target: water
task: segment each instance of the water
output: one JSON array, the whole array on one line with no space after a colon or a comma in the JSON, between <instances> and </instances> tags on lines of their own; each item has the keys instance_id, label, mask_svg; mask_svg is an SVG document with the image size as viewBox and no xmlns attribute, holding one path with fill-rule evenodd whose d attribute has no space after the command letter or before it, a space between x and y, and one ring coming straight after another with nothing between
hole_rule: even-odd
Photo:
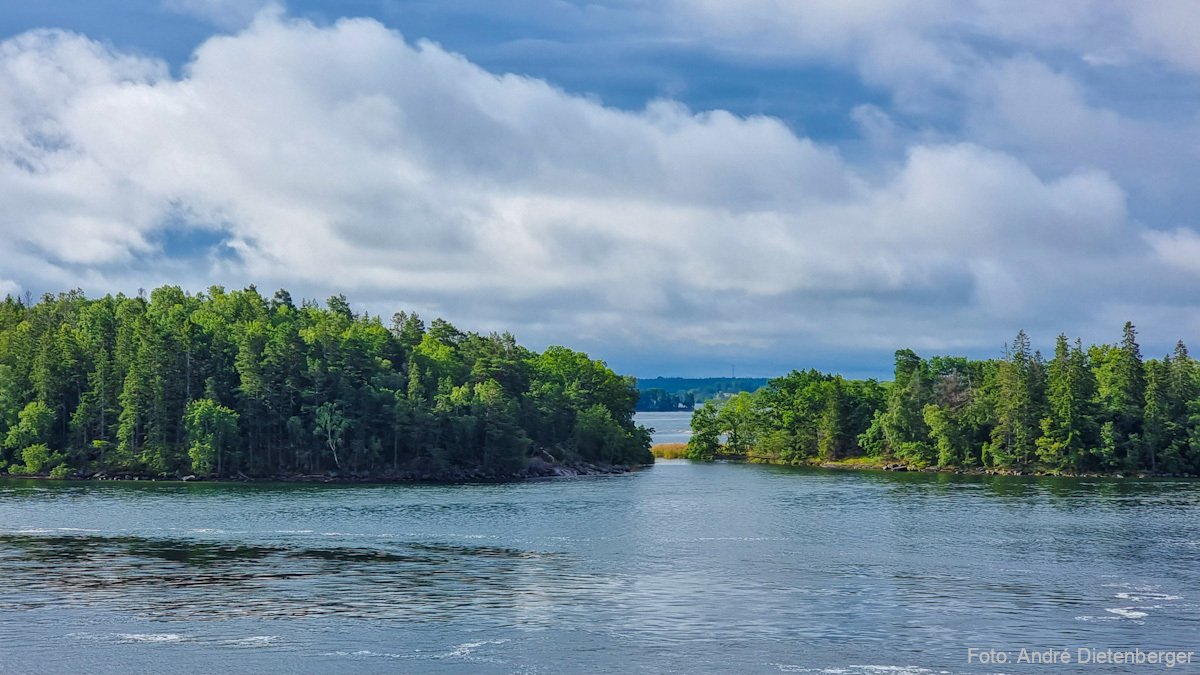
<instances>
[{"instance_id":1,"label":"water","mask_svg":"<svg viewBox=\"0 0 1200 675\"><path fill-rule=\"evenodd\" d=\"M676 443L686 443L690 438L692 434L690 426L692 411L682 411L680 412L639 412L635 414L635 422L653 430L652 439L653 444Z\"/></svg>"},{"instance_id":2,"label":"water","mask_svg":"<svg viewBox=\"0 0 1200 675\"><path fill-rule=\"evenodd\" d=\"M1163 666L984 666L966 663L968 647L1006 649L1089 646L1200 650L1200 482L1150 482L852 473L668 461L632 475L484 485L352 486L65 483L0 480L0 673L251 672L351 673L786 672L854 674L1024 672L1154 672Z\"/></svg>"}]
</instances>

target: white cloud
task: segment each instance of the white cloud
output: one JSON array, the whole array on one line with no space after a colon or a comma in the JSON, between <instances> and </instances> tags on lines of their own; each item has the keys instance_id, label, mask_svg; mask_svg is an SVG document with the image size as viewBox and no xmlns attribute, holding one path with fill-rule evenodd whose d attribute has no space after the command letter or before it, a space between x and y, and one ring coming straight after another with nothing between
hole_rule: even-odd
<instances>
[{"instance_id":1,"label":"white cloud","mask_svg":"<svg viewBox=\"0 0 1200 675\"><path fill-rule=\"evenodd\" d=\"M27 288L107 290L176 280L198 289L214 282L290 287L308 296L344 291L384 312L406 306L443 312L473 328L510 328L529 339L637 349L674 341L677 354L744 348L790 364L794 343L840 348L951 347L996 340L1018 327L1089 325L1106 307L1089 308L1080 297L1125 302L1147 285L1123 286L1109 271L1118 264L1153 278L1157 241L1128 218L1124 189L1106 172L1082 167L1043 173L1012 155L973 143L920 143L890 169L852 165L834 148L796 135L777 119L691 111L665 100L636 113L613 110L531 78L492 74L431 43L410 44L371 20L345 20L324 28L266 13L240 34L212 38L200 47L181 78L172 78L160 63L113 53L80 36L43 31L0 43L0 202L0 234L13 252L0 259L0 279L17 279ZM170 260L162 248L163 231L202 227L227 238L223 246L188 261ZM864 108L862 121L894 136L888 118Z\"/></svg>"},{"instance_id":2,"label":"white cloud","mask_svg":"<svg viewBox=\"0 0 1200 675\"><path fill-rule=\"evenodd\" d=\"M900 147L967 142L1007 153L1043 177L1094 172L1105 174L1127 195L1134 217L1156 228L1200 227L1200 206L1191 179L1200 168L1200 122L1196 94L1200 69L1200 42L1194 39L1200 16L1200 5L1190 1L1132 2L1113 0L916 2L738 0L674 0L662 18L665 32L698 33L730 58L759 58L771 63L783 60L837 66L856 73L860 81L891 96L886 105L859 105L849 112L862 133L867 164L884 164Z\"/></svg>"},{"instance_id":3,"label":"white cloud","mask_svg":"<svg viewBox=\"0 0 1200 675\"><path fill-rule=\"evenodd\" d=\"M1145 238L1161 260L1174 268L1193 274L1200 275L1200 234L1190 229L1179 228L1174 230L1164 231L1150 231L1145 234Z\"/></svg>"}]
</instances>

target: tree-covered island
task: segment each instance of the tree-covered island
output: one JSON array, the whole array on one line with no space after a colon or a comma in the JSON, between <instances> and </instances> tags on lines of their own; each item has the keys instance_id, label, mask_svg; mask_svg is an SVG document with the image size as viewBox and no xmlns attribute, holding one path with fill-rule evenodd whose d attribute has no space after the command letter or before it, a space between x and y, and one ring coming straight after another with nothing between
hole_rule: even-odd
<instances>
[{"instance_id":1,"label":"tree-covered island","mask_svg":"<svg viewBox=\"0 0 1200 675\"><path fill-rule=\"evenodd\" d=\"M729 457L776 463L1014 472L1200 474L1200 370L1182 342L1163 359L1143 360L1133 324L1127 323L1120 343L1086 348L1060 334L1051 360L1032 350L1028 336L1020 331L1002 359L980 360L942 356L925 359L907 349L896 352L893 382L855 381L810 370L771 380L764 389L698 408L692 420L693 435L686 450L691 459Z\"/></svg>"},{"instance_id":2,"label":"tree-covered island","mask_svg":"<svg viewBox=\"0 0 1200 675\"><path fill-rule=\"evenodd\" d=\"M581 353L559 346L536 353L518 345L511 335L464 333L441 319L427 325L415 314L397 313L387 325L378 317L355 313L342 295L330 298L324 307L308 301L297 305L285 290L265 298L253 287L231 292L217 286L196 295L167 285L143 297L110 296L89 300L80 291L44 296L37 304L7 296L0 306L0 470L13 475L294 478L298 476L387 479L451 479L518 477L592 471L651 463L649 432L633 423L636 383Z\"/></svg>"}]
</instances>

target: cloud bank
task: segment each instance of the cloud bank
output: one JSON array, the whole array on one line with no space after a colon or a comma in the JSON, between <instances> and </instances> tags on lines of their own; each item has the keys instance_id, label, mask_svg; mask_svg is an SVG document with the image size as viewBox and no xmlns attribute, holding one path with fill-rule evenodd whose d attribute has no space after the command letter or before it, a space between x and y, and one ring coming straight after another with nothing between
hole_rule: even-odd
<instances>
[{"instance_id":1,"label":"cloud bank","mask_svg":"<svg viewBox=\"0 0 1200 675\"><path fill-rule=\"evenodd\" d=\"M125 54L76 34L35 30L0 43L0 233L0 290L57 290L78 286L97 293L173 282L198 290L212 282L289 288L314 298L342 291L377 313L409 307L450 318L472 329L510 329L529 342L580 344L645 375L736 360L773 372L812 365L842 368L856 354L883 360L898 345L933 351L994 351L1017 327L1107 340L1127 317L1172 339L1196 334L1194 290L1200 268L1186 252L1200 249L1189 221L1150 226L1131 214L1130 195L1146 195L1118 160L1154 168L1149 149L1166 142L1162 127L1090 104L1074 81L1027 55L960 66L952 49L927 37L937 32L928 3L842 3L813 16L796 4L761 1L742 14L719 2L689 2L683 10L717 40L759 39L764 48L788 50L786 36L798 34L807 52L853 59L862 41L900 21L893 46L881 41L860 63L866 78L891 83L899 100L943 85L968 102L960 136L903 129L886 110L856 109L874 151L850 157L838 146L801 136L778 119L690 109L663 99L635 111L613 109L534 78L489 72L431 42L412 42L372 20L351 18L320 26L268 10L240 32L208 39L178 76L156 59ZM1105 58L1157 58L1180 70L1196 68L1190 47L1172 38L1172 24L1149 17ZM1056 24L1024 25L1014 11L1004 21L978 20L1031 41L1050 40ZM1024 85L1057 102L1044 112L1018 95ZM753 23L773 12L796 13L794 25ZM1082 38L1070 43L1086 56L1101 48ZM956 81L969 66L975 85Z\"/></svg>"}]
</instances>

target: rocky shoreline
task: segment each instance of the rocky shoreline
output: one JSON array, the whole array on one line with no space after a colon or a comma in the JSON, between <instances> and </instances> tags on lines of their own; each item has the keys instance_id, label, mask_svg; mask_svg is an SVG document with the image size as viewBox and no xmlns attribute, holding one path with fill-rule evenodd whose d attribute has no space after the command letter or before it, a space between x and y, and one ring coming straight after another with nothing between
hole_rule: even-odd
<instances>
[{"instance_id":1,"label":"rocky shoreline","mask_svg":"<svg viewBox=\"0 0 1200 675\"><path fill-rule=\"evenodd\" d=\"M1060 470L1052 470L1031 466L1006 468L968 467L915 466L894 460L865 460L861 458L833 461L812 460L799 463L777 461L771 457L751 455L727 455L718 457L720 461L743 462L782 466L795 466L846 471L882 471L906 473L922 473L987 476L1089 478L1127 478L1136 479L1159 478L1200 478L1197 474L1138 471L1107 471L1076 472Z\"/></svg>"},{"instance_id":2,"label":"rocky shoreline","mask_svg":"<svg viewBox=\"0 0 1200 675\"><path fill-rule=\"evenodd\" d=\"M285 473L251 477L241 473L231 475L213 476L148 474L135 472L78 474L62 479L69 481L123 481L190 482L287 483L482 483L539 480L543 479L625 474L642 467L637 466L598 464L586 462L550 462L534 457L523 470L510 472L466 468L434 469L411 469L373 473L368 471L348 472L326 472L317 474ZM44 475L8 476L14 478L50 479Z\"/></svg>"},{"instance_id":3,"label":"rocky shoreline","mask_svg":"<svg viewBox=\"0 0 1200 675\"><path fill-rule=\"evenodd\" d=\"M964 475L1057 477L1076 478L1194 478L1198 476L1186 474L1155 473L1142 471L1084 472L1077 473L1068 471L1048 470L1032 467L1021 468L951 467L917 467L898 462L885 463L880 465L870 465L858 463L820 462L811 465L821 468L840 470L863 470Z\"/></svg>"}]
</instances>

